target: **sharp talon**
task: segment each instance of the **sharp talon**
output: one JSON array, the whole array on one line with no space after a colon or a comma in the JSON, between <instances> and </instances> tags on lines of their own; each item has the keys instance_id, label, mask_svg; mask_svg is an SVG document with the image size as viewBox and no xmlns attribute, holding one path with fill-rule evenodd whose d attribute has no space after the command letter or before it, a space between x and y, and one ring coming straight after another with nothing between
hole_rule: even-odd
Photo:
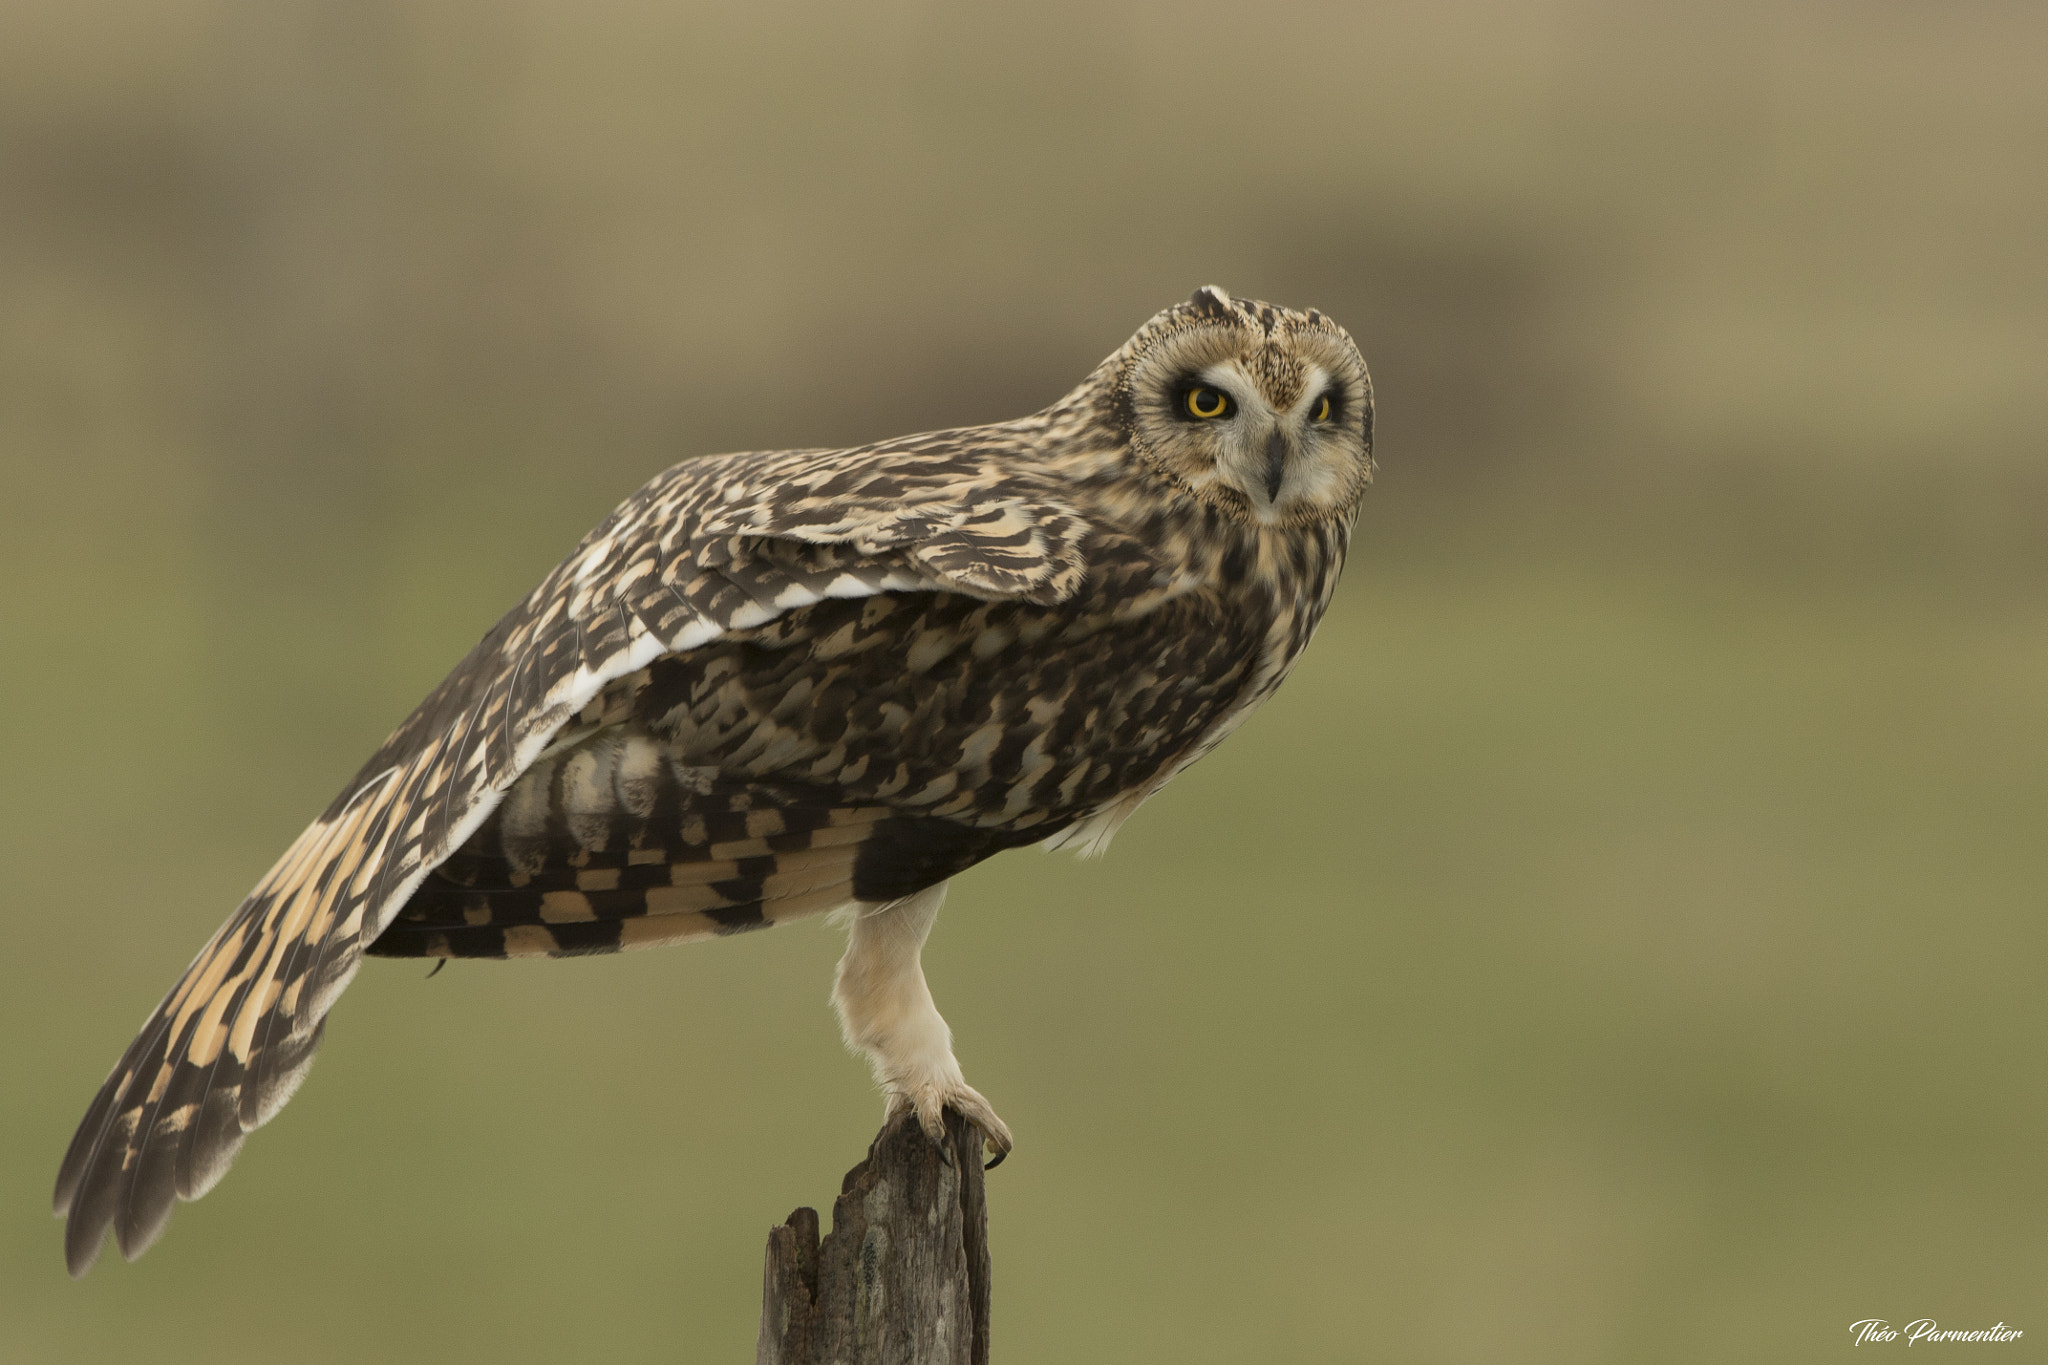
<instances>
[{"instance_id":1,"label":"sharp talon","mask_svg":"<svg viewBox=\"0 0 2048 1365\"><path fill-rule=\"evenodd\" d=\"M978 1093L962 1085L954 1092L915 1097L903 1091L892 1091L885 1109L887 1122L898 1122L907 1116L916 1122L950 1167L961 1170L964 1160L993 1152L982 1168L991 1170L1005 1159L1014 1143L1007 1127ZM953 1142L949 1120L955 1113L973 1128L970 1141Z\"/></svg>"}]
</instances>

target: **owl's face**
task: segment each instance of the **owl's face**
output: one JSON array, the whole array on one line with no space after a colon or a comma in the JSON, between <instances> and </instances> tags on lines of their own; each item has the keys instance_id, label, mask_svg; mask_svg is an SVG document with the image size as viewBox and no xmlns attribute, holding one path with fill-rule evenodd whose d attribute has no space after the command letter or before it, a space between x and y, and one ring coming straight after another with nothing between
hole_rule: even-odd
<instances>
[{"instance_id":1,"label":"owl's face","mask_svg":"<svg viewBox=\"0 0 2048 1365\"><path fill-rule=\"evenodd\" d=\"M1301 525L1351 513L1371 479L1372 388L1363 358L1345 331L1314 310L1304 313L1232 298L1212 285L1151 321L1116 358L1116 403L1133 449L1150 470L1236 519L1274 525Z\"/></svg>"}]
</instances>

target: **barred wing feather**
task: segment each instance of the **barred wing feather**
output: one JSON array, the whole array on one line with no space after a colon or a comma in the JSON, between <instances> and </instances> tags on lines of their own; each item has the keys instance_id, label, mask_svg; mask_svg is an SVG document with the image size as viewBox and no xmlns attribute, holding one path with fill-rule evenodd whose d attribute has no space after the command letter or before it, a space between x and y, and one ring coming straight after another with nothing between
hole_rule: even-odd
<instances>
[{"instance_id":1,"label":"barred wing feather","mask_svg":"<svg viewBox=\"0 0 2048 1365\"><path fill-rule=\"evenodd\" d=\"M508 790L605 686L652 663L826 598L930 590L1051 604L1071 597L1085 577L1083 519L1052 490L991 458L987 428L840 452L794 451L711 457L678 465L629 498L480 643L399 727L323 815L305 830L187 968L101 1087L64 1157L54 1196L73 1276L90 1267L109 1228L130 1260L162 1233L176 1199L198 1199L224 1174L247 1133L273 1117L305 1076L333 1001L421 882L490 816ZM820 825L857 824L874 816L846 810L814 817Z\"/></svg>"}]
</instances>

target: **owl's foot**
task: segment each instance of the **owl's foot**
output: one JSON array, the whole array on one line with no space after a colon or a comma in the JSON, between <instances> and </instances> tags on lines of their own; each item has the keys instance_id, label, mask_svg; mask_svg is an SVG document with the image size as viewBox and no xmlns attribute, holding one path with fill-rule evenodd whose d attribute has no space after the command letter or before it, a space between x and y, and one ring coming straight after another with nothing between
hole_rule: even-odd
<instances>
[{"instance_id":1,"label":"owl's foot","mask_svg":"<svg viewBox=\"0 0 2048 1365\"><path fill-rule=\"evenodd\" d=\"M956 1077L950 1084L930 1083L904 1089L890 1088L886 1117L892 1121L907 1112L913 1112L926 1135L943 1150L945 1143L943 1109L954 1108L980 1130L987 1159L986 1168L992 1169L1001 1163L1013 1149L1014 1141L1009 1129L981 1094L958 1078L956 1065Z\"/></svg>"},{"instance_id":2,"label":"owl's foot","mask_svg":"<svg viewBox=\"0 0 2048 1365\"><path fill-rule=\"evenodd\" d=\"M945 1148L943 1110L950 1105L980 1129L992 1168L1014 1147L1010 1131L981 1094L967 1085L952 1050L950 1030L934 1004L921 969L920 952L945 894L944 882L905 899L883 905L856 906L847 916L850 943L838 969L833 998L849 1048L867 1057L886 1096L890 1119L911 1111L933 1143Z\"/></svg>"}]
</instances>

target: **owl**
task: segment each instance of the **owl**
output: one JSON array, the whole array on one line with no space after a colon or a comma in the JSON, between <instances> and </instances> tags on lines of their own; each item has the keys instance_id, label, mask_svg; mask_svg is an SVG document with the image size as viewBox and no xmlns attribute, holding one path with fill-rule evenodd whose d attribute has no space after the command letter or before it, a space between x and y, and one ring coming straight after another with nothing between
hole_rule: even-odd
<instances>
[{"instance_id":1,"label":"owl","mask_svg":"<svg viewBox=\"0 0 2048 1365\"><path fill-rule=\"evenodd\" d=\"M849 933L831 995L848 1046L869 1060L892 1116L909 1110L936 1141L946 1105L975 1122L994 1161L1012 1149L1011 1131L963 1075L919 962L951 877L1000 851L1033 843L1097 854L1138 806L1247 719L1292 669L1331 599L1371 470L1372 398L1367 368L1348 333L1321 314L1244 301L1208 286L1156 316L1065 397L1031 417L848 448L744 453L690 459L661 474L618 507L424 699L203 947L105 1080L64 1156L54 1195L72 1275L90 1267L109 1228L130 1260L161 1235L176 1199L198 1199L222 1177L248 1133L272 1118L305 1077L334 1001L368 956L450 958L589 955L747 932L820 912L837 915Z\"/></svg>"}]
</instances>

